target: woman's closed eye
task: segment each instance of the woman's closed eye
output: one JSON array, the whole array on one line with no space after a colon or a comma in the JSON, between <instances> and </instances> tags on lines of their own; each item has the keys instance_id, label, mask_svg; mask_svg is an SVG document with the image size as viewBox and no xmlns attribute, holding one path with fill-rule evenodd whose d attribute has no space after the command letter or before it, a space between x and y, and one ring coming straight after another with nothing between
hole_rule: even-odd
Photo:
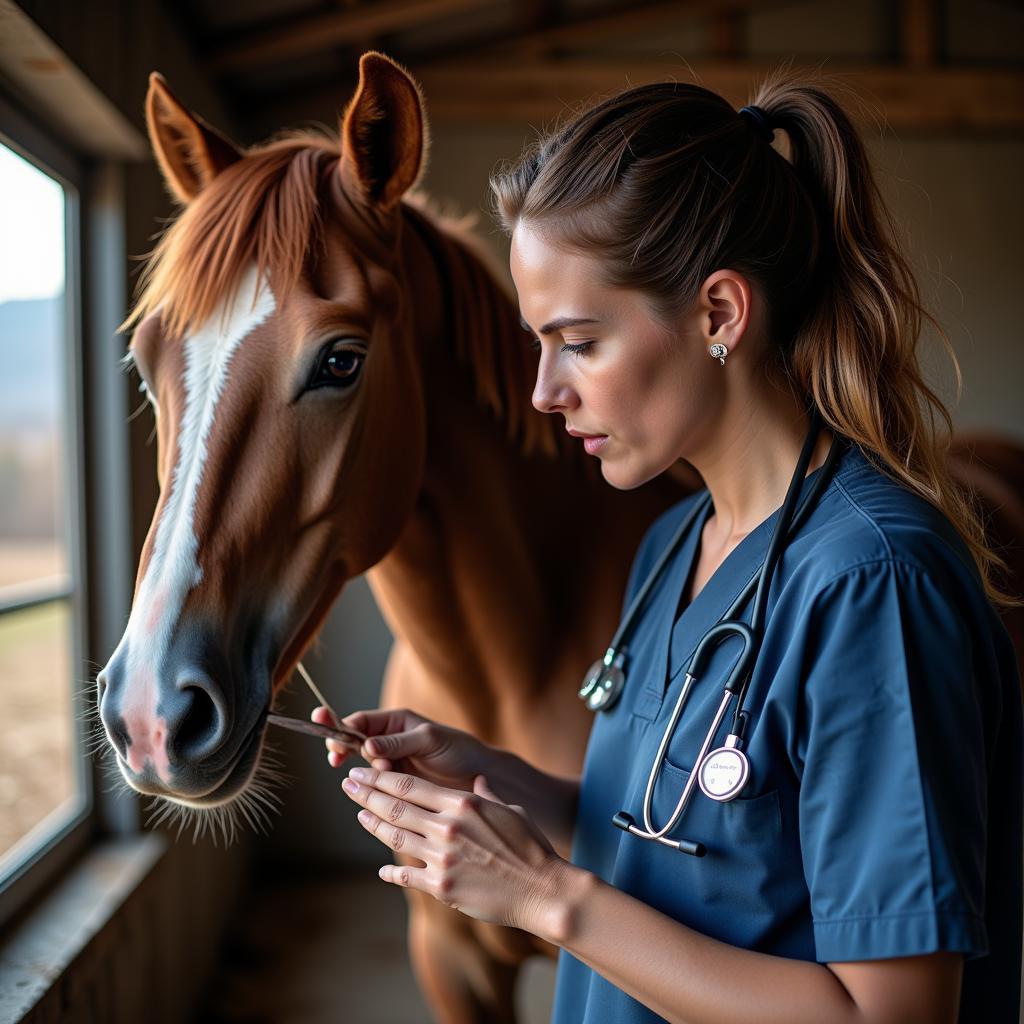
<instances>
[{"instance_id":1,"label":"woman's closed eye","mask_svg":"<svg viewBox=\"0 0 1024 1024\"><path fill-rule=\"evenodd\" d=\"M573 344L563 343L559 350L578 357L586 354L589 349L596 342L593 340L589 340ZM535 351L539 351L541 347L540 339L534 338L530 343L530 347Z\"/></svg>"}]
</instances>

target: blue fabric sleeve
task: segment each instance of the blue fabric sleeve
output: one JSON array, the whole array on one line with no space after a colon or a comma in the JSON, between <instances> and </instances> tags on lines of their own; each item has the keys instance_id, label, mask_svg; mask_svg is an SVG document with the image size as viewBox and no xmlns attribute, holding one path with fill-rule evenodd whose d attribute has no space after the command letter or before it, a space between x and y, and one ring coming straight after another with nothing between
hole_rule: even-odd
<instances>
[{"instance_id":1,"label":"blue fabric sleeve","mask_svg":"<svg viewBox=\"0 0 1024 1024\"><path fill-rule=\"evenodd\" d=\"M988 953L984 893L988 781L983 706L974 664L971 624L948 585L944 590L918 565L891 558L865 563L842 572L816 592L805 619L804 683L798 744L802 762L799 825L804 871L810 894L817 958L821 963L917 955L940 950L962 951L969 960Z\"/></svg>"}]
</instances>

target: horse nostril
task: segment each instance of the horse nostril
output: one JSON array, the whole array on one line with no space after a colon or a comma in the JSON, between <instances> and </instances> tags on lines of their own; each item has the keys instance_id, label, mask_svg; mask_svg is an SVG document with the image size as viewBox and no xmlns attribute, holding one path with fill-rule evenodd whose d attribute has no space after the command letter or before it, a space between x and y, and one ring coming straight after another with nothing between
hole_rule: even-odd
<instances>
[{"instance_id":1,"label":"horse nostril","mask_svg":"<svg viewBox=\"0 0 1024 1024\"><path fill-rule=\"evenodd\" d=\"M208 682L188 680L178 685L182 703L177 724L168 740L169 754L173 750L174 760L196 762L213 754L223 743L227 737L225 718Z\"/></svg>"}]
</instances>

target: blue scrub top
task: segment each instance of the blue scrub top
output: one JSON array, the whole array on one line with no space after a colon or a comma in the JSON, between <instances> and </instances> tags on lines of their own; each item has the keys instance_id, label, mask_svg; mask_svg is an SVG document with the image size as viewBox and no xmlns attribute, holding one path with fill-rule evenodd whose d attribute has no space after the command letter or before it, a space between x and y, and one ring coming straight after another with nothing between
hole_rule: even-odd
<instances>
[{"instance_id":1,"label":"blue scrub top","mask_svg":"<svg viewBox=\"0 0 1024 1024\"><path fill-rule=\"evenodd\" d=\"M853 444L847 446L816 506L784 549L771 585L762 645L745 700L750 777L736 800L717 804L697 790L670 838L701 841L709 852L700 859L624 832L611 823L621 809L643 824L642 801L649 772L695 646L760 568L781 509L755 528L735 548L672 626L711 504L692 524L636 621L622 696L610 710L597 713L586 752L571 862L703 934L745 949L822 963L900 957L951 949L965 954L960 1021L1017 1022L1020 997L1022 906L1022 698L1012 641L985 594L973 560L950 521L928 503L882 473ZM678 800L740 647L734 638L719 645L688 699L654 790L653 827L663 827ZM664 1019L564 950L560 950L552 1024L651 1022ZM703 490L670 508L650 526L635 557L623 606L628 605ZM722 744L732 720L732 705L715 739ZM736 616L750 622L752 597ZM801 484L805 494L821 469Z\"/></svg>"}]
</instances>

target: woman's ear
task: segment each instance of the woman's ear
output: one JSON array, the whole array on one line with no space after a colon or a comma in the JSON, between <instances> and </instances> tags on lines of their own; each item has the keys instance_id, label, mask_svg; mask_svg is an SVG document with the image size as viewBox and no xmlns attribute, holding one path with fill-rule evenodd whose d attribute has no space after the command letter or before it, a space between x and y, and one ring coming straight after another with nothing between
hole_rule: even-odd
<instances>
[{"instance_id":1,"label":"woman's ear","mask_svg":"<svg viewBox=\"0 0 1024 1024\"><path fill-rule=\"evenodd\" d=\"M173 197L182 203L189 203L216 175L241 158L241 152L234 143L179 102L160 73L153 70L150 75L145 107L149 137L166 184Z\"/></svg>"},{"instance_id":2,"label":"woman's ear","mask_svg":"<svg viewBox=\"0 0 1024 1024\"><path fill-rule=\"evenodd\" d=\"M715 272L706 279L700 291L701 324L704 342L709 349L715 343L725 344L732 353L740 343L749 322L751 307L751 289L744 276L727 268Z\"/></svg>"}]
</instances>

